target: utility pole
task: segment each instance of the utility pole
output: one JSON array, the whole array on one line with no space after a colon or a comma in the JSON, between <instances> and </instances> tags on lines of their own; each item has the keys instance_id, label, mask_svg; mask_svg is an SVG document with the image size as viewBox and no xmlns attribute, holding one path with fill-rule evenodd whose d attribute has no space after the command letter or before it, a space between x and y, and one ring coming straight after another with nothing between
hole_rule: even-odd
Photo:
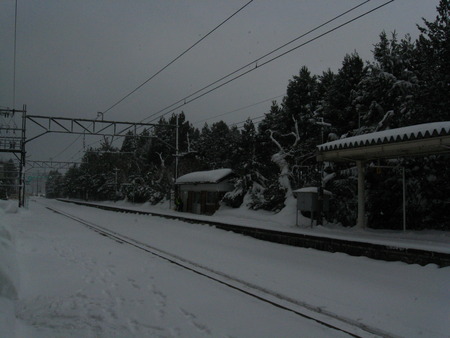
<instances>
[{"instance_id":1,"label":"utility pole","mask_svg":"<svg viewBox=\"0 0 450 338\"><path fill-rule=\"evenodd\" d=\"M317 198L318 198L318 206L317 221L317 225L322 225L323 221L323 217L324 189L324 181L323 183L324 175L324 165L323 161L321 162L320 163L320 179ZM321 142L323 145L324 141L324 133L323 128L326 127L331 127L331 124L329 123L324 122L323 116L322 118L321 116L320 120L315 122L315 124L320 126L321 130Z\"/></svg>"},{"instance_id":2,"label":"utility pole","mask_svg":"<svg viewBox=\"0 0 450 338\"><path fill-rule=\"evenodd\" d=\"M117 199L118 193L118 171L121 169L115 168L114 167L115 175L115 183L116 197Z\"/></svg>"},{"instance_id":3,"label":"utility pole","mask_svg":"<svg viewBox=\"0 0 450 338\"><path fill-rule=\"evenodd\" d=\"M178 164L179 146L179 127L178 120L179 116L177 113L176 118L176 149L175 159L176 157L175 164L175 181L178 177Z\"/></svg>"},{"instance_id":4,"label":"utility pole","mask_svg":"<svg viewBox=\"0 0 450 338\"><path fill-rule=\"evenodd\" d=\"M25 148L26 140L26 105L23 105L22 114L22 120L21 141L21 145L20 155L21 153L20 161L19 178L20 176L19 197L19 207L24 207L25 205L25 170L26 152Z\"/></svg>"},{"instance_id":5,"label":"utility pole","mask_svg":"<svg viewBox=\"0 0 450 338\"><path fill-rule=\"evenodd\" d=\"M36 180L36 189L35 196L39 195L39 180L40 172L38 169ZM31 185L31 182L30 183Z\"/></svg>"}]
</instances>

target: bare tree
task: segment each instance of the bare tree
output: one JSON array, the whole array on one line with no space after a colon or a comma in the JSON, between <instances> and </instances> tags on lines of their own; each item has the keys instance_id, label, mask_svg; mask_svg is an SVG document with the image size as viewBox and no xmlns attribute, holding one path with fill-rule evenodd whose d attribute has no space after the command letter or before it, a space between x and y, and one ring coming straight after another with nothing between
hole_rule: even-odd
<instances>
[{"instance_id":1,"label":"bare tree","mask_svg":"<svg viewBox=\"0 0 450 338\"><path fill-rule=\"evenodd\" d=\"M292 196L292 189L289 177L291 174L290 166L287 160L288 157L292 157L295 152L295 148L300 140L300 136L297 122L295 118L293 118L294 123L295 131L281 136L294 136L294 141L292 145L287 149L283 148L283 146L275 139L273 130L269 130L270 135L270 139L272 140L279 150L279 151L272 156L271 160L280 167L279 182L282 187L286 189L286 197Z\"/></svg>"}]
</instances>

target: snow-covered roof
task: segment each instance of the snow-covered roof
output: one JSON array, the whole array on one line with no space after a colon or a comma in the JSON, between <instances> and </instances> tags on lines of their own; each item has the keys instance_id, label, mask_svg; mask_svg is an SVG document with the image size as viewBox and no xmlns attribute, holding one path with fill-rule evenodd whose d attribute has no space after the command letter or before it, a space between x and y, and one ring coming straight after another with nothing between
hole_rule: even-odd
<instances>
[{"instance_id":1,"label":"snow-covered roof","mask_svg":"<svg viewBox=\"0 0 450 338\"><path fill-rule=\"evenodd\" d=\"M318 193L318 187L302 187L304 188L297 189L293 191L294 194L303 193ZM331 196L333 194L329 191L324 189L323 192L325 195L329 195Z\"/></svg>"},{"instance_id":2,"label":"snow-covered roof","mask_svg":"<svg viewBox=\"0 0 450 338\"><path fill-rule=\"evenodd\" d=\"M219 169L207 171L202 171L194 172L181 176L176 180L176 184L189 184L212 183L217 183L221 181L233 173L232 169L225 168Z\"/></svg>"},{"instance_id":3,"label":"snow-covered roof","mask_svg":"<svg viewBox=\"0 0 450 338\"><path fill-rule=\"evenodd\" d=\"M450 121L445 121L416 125L349 137L326 143L317 146L318 150L317 159L320 161L335 161L358 160L364 160L380 158L390 158L408 156L419 156L442 153L450 151Z\"/></svg>"},{"instance_id":4,"label":"snow-covered roof","mask_svg":"<svg viewBox=\"0 0 450 338\"><path fill-rule=\"evenodd\" d=\"M450 121L443 122L438 122L416 125L400 128L393 129L365 134L341 139L319 145L318 146L319 151L324 151L374 145L420 139L422 139L437 136L443 136L450 135Z\"/></svg>"}]
</instances>

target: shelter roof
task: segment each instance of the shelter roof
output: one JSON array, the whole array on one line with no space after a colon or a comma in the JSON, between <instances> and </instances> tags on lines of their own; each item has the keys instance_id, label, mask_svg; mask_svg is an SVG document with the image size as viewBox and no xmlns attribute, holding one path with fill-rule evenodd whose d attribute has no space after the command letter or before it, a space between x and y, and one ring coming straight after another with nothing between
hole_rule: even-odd
<instances>
[{"instance_id":1,"label":"shelter roof","mask_svg":"<svg viewBox=\"0 0 450 338\"><path fill-rule=\"evenodd\" d=\"M318 153L317 157L319 161L367 160L377 158L386 158L421 155L426 155L446 152L450 152L450 121L445 121L416 125L371 133L350 137L322 144L318 146Z\"/></svg>"},{"instance_id":2,"label":"shelter roof","mask_svg":"<svg viewBox=\"0 0 450 338\"><path fill-rule=\"evenodd\" d=\"M304 187L291 191L295 194L294 195L301 193L318 193L318 187ZM323 192L326 195L330 195L331 197L332 193L329 191L324 189Z\"/></svg>"},{"instance_id":3,"label":"shelter roof","mask_svg":"<svg viewBox=\"0 0 450 338\"><path fill-rule=\"evenodd\" d=\"M193 184L210 183L208 184L218 183L232 175L233 173L232 169L224 168L220 169L206 171L201 171L189 173L185 175L181 176L176 180L176 184Z\"/></svg>"}]
</instances>

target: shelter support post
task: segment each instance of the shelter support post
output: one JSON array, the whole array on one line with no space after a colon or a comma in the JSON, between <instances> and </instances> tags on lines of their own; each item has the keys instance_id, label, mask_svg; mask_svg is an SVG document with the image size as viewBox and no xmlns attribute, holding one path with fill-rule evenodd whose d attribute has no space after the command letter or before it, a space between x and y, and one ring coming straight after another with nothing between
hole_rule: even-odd
<instances>
[{"instance_id":1,"label":"shelter support post","mask_svg":"<svg viewBox=\"0 0 450 338\"><path fill-rule=\"evenodd\" d=\"M402 170L403 192L402 190L403 196L403 231L406 231L406 182L405 171L405 167L403 167Z\"/></svg>"},{"instance_id":2,"label":"shelter support post","mask_svg":"<svg viewBox=\"0 0 450 338\"><path fill-rule=\"evenodd\" d=\"M364 185L365 181L365 172L364 161L356 161L358 172L358 206L357 227L360 228L364 228L366 227L365 220L365 189Z\"/></svg>"}]
</instances>

